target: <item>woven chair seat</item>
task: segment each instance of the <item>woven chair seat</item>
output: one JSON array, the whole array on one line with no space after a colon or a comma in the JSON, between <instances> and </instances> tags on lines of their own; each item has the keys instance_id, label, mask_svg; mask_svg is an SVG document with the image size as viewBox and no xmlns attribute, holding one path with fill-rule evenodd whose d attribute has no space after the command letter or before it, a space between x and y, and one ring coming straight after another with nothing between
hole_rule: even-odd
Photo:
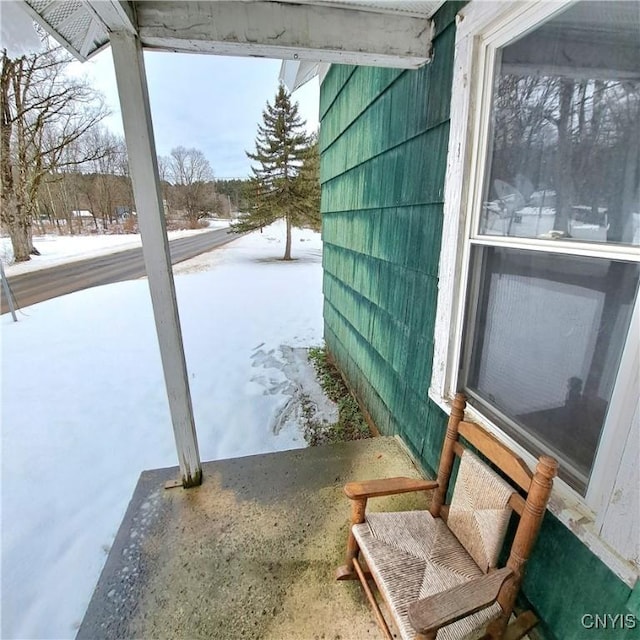
<instances>
[{"instance_id":1,"label":"woven chair seat","mask_svg":"<svg viewBox=\"0 0 640 640\"><path fill-rule=\"evenodd\" d=\"M408 607L415 601L443 591L483 575L482 571L441 519L432 517L428 511L409 511L392 513L368 513L364 523L354 525L352 530L367 564L395 619L403 640L415 640L416 632L408 620ZM496 603L487 608L440 629L437 635L437 640L475 640L481 637L488 622L497 617L501 612L500 606Z\"/></svg>"}]
</instances>

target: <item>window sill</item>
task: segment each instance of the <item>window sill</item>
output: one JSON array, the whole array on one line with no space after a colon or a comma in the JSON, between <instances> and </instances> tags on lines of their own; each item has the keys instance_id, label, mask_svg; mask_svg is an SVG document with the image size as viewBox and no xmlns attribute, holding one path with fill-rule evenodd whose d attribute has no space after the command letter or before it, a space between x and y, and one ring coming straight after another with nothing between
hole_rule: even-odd
<instances>
[{"instance_id":1,"label":"window sill","mask_svg":"<svg viewBox=\"0 0 640 640\"><path fill-rule=\"evenodd\" d=\"M564 525L626 585L633 588L640 577L640 567L624 558L598 535L596 527L596 514L585 504L584 499L560 479L556 479L548 506L549 511ZM515 452L533 469L536 463L536 459L484 416L472 407L467 407L465 414L466 418L479 424ZM452 404L431 388L428 397L434 402L449 416Z\"/></svg>"}]
</instances>

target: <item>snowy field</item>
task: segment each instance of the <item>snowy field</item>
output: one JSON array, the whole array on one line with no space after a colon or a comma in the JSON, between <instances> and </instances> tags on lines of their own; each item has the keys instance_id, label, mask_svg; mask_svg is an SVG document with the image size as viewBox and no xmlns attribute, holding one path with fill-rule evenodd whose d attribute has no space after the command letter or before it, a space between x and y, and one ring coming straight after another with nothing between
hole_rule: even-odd
<instances>
[{"instance_id":1,"label":"snowy field","mask_svg":"<svg viewBox=\"0 0 640 640\"><path fill-rule=\"evenodd\" d=\"M2 638L74 638L141 470L177 465L174 443L146 279L86 290L29 307L19 314L18 324L6 313L2 319ZM201 458L205 461L306 446L299 425L296 397L312 377L302 348L322 343L321 244L319 234L294 230L293 262L283 263L284 231L276 225L177 266L175 277Z\"/></svg>"},{"instance_id":2,"label":"snowy field","mask_svg":"<svg viewBox=\"0 0 640 640\"><path fill-rule=\"evenodd\" d=\"M21 263L13 264L13 251L9 237L0 237L0 258L5 266L5 271L8 276L24 273L65 263L108 254L141 246L141 239L140 234L86 235L62 236L55 234L33 237L34 246L40 251L41 256L32 256L31 260ZM229 220L210 220L208 228L192 230L168 231L169 240L194 235L210 230L229 226Z\"/></svg>"}]
</instances>

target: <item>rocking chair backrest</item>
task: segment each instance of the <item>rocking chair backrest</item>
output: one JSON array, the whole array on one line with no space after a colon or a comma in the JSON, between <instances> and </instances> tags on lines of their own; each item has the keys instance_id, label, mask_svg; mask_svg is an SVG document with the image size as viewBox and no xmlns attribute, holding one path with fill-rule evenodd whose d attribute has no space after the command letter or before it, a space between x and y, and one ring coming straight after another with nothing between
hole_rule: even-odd
<instances>
[{"instance_id":1,"label":"rocking chair backrest","mask_svg":"<svg viewBox=\"0 0 640 640\"><path fill-rule=\"evenodd\" d=\"M512 512L510 499L514 492L512 486L492 470L471 451L465 450L462 455L452 499L447 514L446 521L448 529L452 532L481 570L485 573L496 567Z\"/></svg>"},{"instance_id":2,"label":"rocking chair backrest","mask_svg":"<svg viewBox=\"0 0 640 640\"><path fill-rule=\"evenodd\" d=\"M466 401L464 394L458 393L454 399L441 456L438 474L438 488L433 496L430 511L433 516L447 521L449 514L449 507L445 502L455 455L462 456L467 449L459 440L460 435L475 448L478 452L492 463L512 482L526 493L525 499L515 489L509 499L509 506L518 513L520 519L512 545L507 565L514 573L514 579L506 582L500 593L499 601L504 611L510 611L522 578L524 566L529 556L541 525L551 491L553 478L557 472L558 461L548 456L540 456L534 475L524 461L480 426L463 420Z\"/></svg>"}]
</instances>

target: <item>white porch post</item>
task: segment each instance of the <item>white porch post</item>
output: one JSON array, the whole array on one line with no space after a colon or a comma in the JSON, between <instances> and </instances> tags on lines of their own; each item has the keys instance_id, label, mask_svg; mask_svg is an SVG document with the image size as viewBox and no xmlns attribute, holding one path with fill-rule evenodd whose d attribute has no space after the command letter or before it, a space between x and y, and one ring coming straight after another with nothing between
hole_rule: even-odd
<instances>
[{"instance_id":1,"label":"white porch post","mask_svg":"<svg viewBox=\"0 0 640 640\"><path fill-rule=\"evenodd\" d=\"M180 468L184 488L201 484L201 468L180 325L163 208L142 47L137 36L126 32L113 32L110 36L132 182L154 315Z\"/></svg>"}]
</instances>

